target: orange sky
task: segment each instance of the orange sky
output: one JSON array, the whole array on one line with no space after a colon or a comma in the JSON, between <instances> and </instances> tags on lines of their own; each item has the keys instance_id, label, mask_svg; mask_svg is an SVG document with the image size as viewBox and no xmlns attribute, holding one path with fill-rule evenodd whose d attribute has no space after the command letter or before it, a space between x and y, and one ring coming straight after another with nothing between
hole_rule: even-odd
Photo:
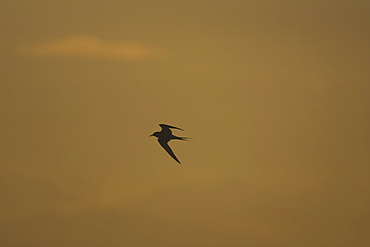
<instances>
[{"instance_id":1,"label":"orange sky","mask_svg":"<svg viewBox=\"0 0 370 247\"><path fill-rule=\"evenodd\" d=\"M370 4L366 1L331 1L189 0L185 1L113 0L15 1L3 0L0 10L0 119L0 245L19 247L33 246L44 247L118 246L159 247L167 246L188 247L229 246L306 247L369 246L370 170L370 135L369 16ZM184 128L186 132L174 131L177 135L195 138L188 142L170 142L171 146L183 165L178 165L149 135L159 130L159 122Z\"/></svg>"}]
</instances>

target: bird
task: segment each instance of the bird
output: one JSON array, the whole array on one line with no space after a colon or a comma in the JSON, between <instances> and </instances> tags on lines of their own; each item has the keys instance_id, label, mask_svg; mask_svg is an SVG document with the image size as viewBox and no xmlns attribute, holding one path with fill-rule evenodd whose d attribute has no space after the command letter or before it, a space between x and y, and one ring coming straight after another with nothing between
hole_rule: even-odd
<instances>
[{"instance_id":1,"label":"bird","mask_svg":"<svg viewBox=\"0 0 370 247\"><path fill-rule=\"evenodd\" d=\"M159 124L160 128L161 126L161 131L159 132L154 132L154 133L150 135L150 137L153 136L157 137L159 143L174 160L181 164L181 163L172 150L168 144L169 141L172 140L181 140L186 141L192 138L184 137L179 137L172 135L172 133L171 129L177 129L183 131L185 131L183 129L169 125L165 124Z\"/></svg>"}]
</instances>

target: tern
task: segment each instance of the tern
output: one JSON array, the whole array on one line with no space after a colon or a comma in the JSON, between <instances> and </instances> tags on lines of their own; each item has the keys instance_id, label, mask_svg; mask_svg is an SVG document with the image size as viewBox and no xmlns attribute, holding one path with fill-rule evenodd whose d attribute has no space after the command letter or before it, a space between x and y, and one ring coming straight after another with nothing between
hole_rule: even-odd
<instances>
[{"instance_id":1,"label":"tern","mask_svg":"<svg viewBox=\"0 0 370 247\"><path fill-rule=\"evenodd\" d=\"M172 140L181 140L185 141L191 138L183 137L179 137L172 135L172 133L171 129L177 129L183 131L185 131L183 129L165 124L159 124L159 126L163 129L159 132L155 132L151 135L149 136L154 136L158 138L158 141L161 146L165 149L170 156L180 164L182 164L181 163L176 156L168 144L169 141Z\"/></svg>"}]
</instances>

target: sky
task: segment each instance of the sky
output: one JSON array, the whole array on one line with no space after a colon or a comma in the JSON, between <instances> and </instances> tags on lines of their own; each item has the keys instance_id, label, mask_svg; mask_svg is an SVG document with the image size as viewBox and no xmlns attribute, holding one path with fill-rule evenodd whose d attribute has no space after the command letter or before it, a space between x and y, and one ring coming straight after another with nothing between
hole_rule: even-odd
<instances>
[{"instance_id":1,"label":"sky","mask_svg":"<svg viewBox=\"0 0 370 247\"><path fill-rule=\"evenodd\" d=\"M370 98L369 49L370 33L369 0L300 0L185 0L123 0L91 1L81 0L48 1L3 0L0 5L0 238L0 246L25 247L31 246L46 247L116 246L139 247L211 247L238 246L261 247L310 247L369 246L370 214ZM186 131L173 130L175 135L194 138L189 142L173 141L169 144L183 165L177 164L159 145L155 138L148 135L160 130L160 122L176 126Z\"/></svg>"}]
</instances>

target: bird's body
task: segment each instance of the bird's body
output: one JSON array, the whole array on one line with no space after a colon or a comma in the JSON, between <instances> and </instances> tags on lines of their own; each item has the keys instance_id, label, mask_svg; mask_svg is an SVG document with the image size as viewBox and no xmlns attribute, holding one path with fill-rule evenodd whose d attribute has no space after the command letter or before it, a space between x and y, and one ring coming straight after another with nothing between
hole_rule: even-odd
<instances>
[{"instance_id":1,"label":"bird's body","mask_svg":"<svg viewBox=\"0 0 370 247\"><path fill-rule=\"evenodd\" d=\"M182 164L181 163L176 156L168 144L169 141L172 140L183 140L185 141L190 138L182 137L178 137L172 134L171 128L174 129L176 129L184 131L183 129L176 127L164 124L159 124L159 126L163 129L159 132L155 132L151 135L149 136L154 136L158 138L158 141L161 146L165 149L170 156L180 164Z\"/></svg>"}]
</instances>

